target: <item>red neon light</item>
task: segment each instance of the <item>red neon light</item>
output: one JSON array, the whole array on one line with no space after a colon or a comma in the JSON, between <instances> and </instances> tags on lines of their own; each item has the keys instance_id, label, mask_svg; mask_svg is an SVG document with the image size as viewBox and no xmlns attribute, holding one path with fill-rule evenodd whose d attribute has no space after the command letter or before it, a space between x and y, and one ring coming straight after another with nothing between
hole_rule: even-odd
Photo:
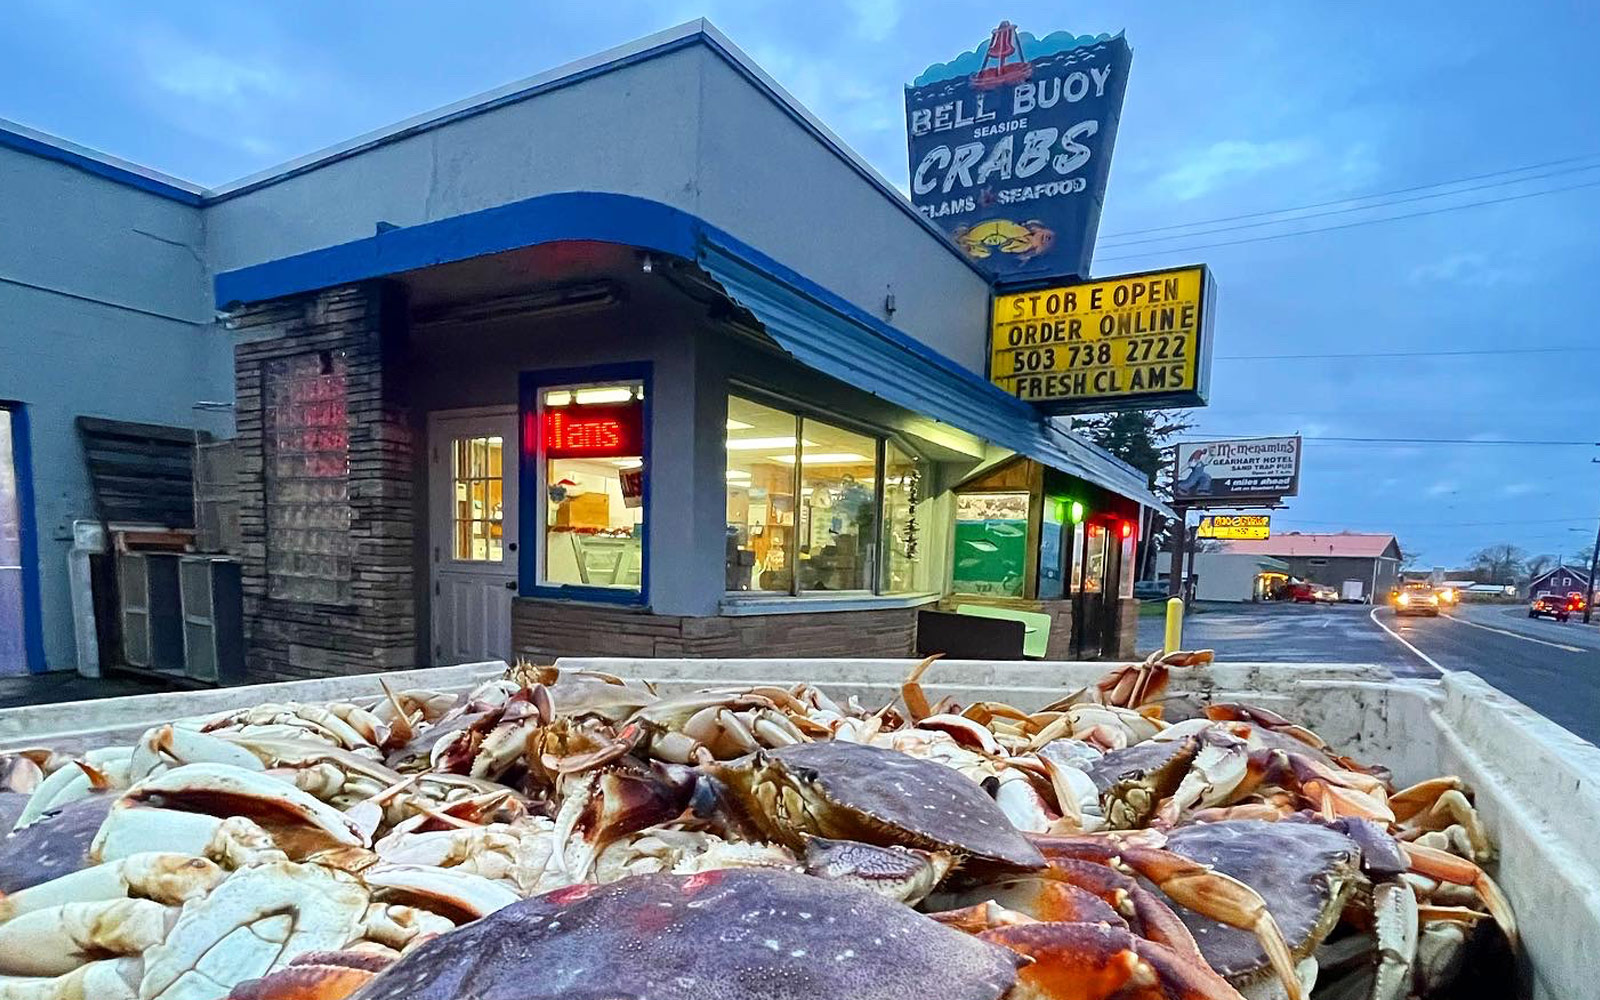
<instances>
[{"instance_id":1,"label":"red neon light","mask_svg":"<svg viewBox=\"0 0 1600 1000\"><path fill-rule=\"evenodd\" d=\"M615 453L623 443L624 429L621 420L609 417L580 417L557 410L548 414L546 422L546 446L549 451L571 453Z\"/></svg>"},{"instance_id":2,"label":"red neon light","mask_svg":"<svg viewBox=\"0 0 1600 1000\"><path fill-rule=\"evenodd\" d=\"M1131 537L1133 530L1132 522L1126 521L1122 521L1120 529L1120 534L1123 539Z\"/></svg>"}]
</instances>

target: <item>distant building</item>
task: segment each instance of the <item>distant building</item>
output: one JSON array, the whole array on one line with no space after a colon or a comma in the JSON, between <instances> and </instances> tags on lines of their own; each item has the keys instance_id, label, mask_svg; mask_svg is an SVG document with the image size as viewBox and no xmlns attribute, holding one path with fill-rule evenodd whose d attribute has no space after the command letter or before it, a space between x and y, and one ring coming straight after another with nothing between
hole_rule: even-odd
<instances>
[{"instance_id":1,"label":"distant building","mask_svg":"<svg viewBox=\"0 0 1600 1000\"><path fill-rule=\"evenodd\" d=\"M1374 596L1386 594L1400 579L1399 566L1401 555L1397 539L1391 534L1369 534L1346 532L1330 534L1306 534L1291 532L1262 541L1221 541L1214 555L1270 557L1286 565L1288 573L1296 579L1330 586L1338 590L1343 600L1370 602ZM1205 573L1197 568L1203 587Z\"/></svg>"},{"instance_id":2,"label":"distant building","mask_svg":"<svg viewBox=\"0 0 1600 1000\"><path fill-rule=\"evenodd\" d=\"M1195 554L1196 599L1204 601L1239 602L1268 600L1278 586L1288 581L1290 570L1288 562L1268 556L1248 553L1206 551Z\"/></svg>"},{"instance_id":3,"label":"distant building","mask_svg":"<svg viewBox=\"0 0 1600 1000\"><path fill-rule=\"evenodd\" d=\"M1541 595L1565 596L1571 593L1585 593L1588 588L1588 575L1586 571L1562 565L1558 565L1532 578L1528 585L1528 594L1530 598Z\"/></svg>"}]
</instances>

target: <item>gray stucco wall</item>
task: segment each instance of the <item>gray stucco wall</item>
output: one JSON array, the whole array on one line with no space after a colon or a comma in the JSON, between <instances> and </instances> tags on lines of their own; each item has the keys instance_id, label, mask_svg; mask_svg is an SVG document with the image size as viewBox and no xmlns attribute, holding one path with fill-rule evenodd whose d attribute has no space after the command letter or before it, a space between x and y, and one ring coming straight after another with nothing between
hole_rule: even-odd
<instances>
[{"instance_id":1,"label":"gray stucco wall","mask_svg":"<svg viewBox=\"0 0 1600 1000\"><path fill-rule=\"evenodd\" d=\"M592 190L621 192L693 210L699 50L681 50L374 148L288 179L221 200L207 208L208 254L214 270L219 272L373 235L378 221L404 226L446 218L553 192Z\"/></svg>"},{"instance_id":2,"label":"gray stucco wall","mask_svg":"<svg viewBox=\"0 0 1600 1000\"><path fill-rule=\"evenodd\" d=\"M46 662L52 668L73 668L75 663L66 563L72 520L93 515L85 466L73 420L82 415L192 427L225 431L214 415L197 416L192 407L198 399L233 399L231 346L226 335L212 325L208 283L200 255L202 230L199 210L59 164L0 148L0 397L22 401L30 417Z\"/></svg>"},{"instance_id":3,"label":"gray stucco wall","mask_svg":"<svg viewBox=\"0 0 1600 1000\"><path fill-rule=\"evenodd\" d=\"M896 295L894 326L981 374L988 303L987 284L937 237L911 217L709 48L697 45L621 68L318 166L294 177L226 197L206 208L208 262L215 273L371 236L378 222L415 225L550 193L587 190L621 193L658 201L702 217L882 320L886 292Z\"/></svg>"}]
</instances>

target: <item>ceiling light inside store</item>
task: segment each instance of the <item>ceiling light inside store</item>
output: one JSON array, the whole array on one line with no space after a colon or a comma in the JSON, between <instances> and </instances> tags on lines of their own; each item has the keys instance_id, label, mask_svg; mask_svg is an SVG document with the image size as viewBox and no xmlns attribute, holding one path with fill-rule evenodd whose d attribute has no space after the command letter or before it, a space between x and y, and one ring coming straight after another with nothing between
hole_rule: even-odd
<instances>
[{"instance_id":1,"label":"ceiling light inside store","mask_svg":"<svg viewBox=\"0 0 1600 1000\"><path fill-rule=\"evenodd\" d=\"M731 431L736 430L743 430L752 429L754 425L752 424L737 420L729 417L726 422L726 429Z\"/></svg>"},{"instance_id":2,"label":"ceiling light inside store","mask_svg":"<svg viewBox=\"0 0 1600 1000\"><path fill-rule=\"evenodd\" d=\"M762 438L728 439L726 446L729 451L749 450L763 450L775 448L794 447L796 442L795 437L768 437Z\"/></svg>"},{"instance_id":3,"label":"ceiling light inside store","mask_svg":"<svg viewBox=\"0 0 1600 1000\"><path fill-rule=\"evenodd\" d=\"M869 461L866 456L855 453L805 453L802 459L802 464L843 464ZM774 461L790 464L794 463L794 455L774 455L769 458Z\"/></svg>"},{"instance_id":4,"label":"ceiling light inside store","mask_svg":"<svg viewBox=\"0 0 1600 1000\"><path fill-rule=\"evenodd\" d=\"M751 473L743 470L733 470L731 469L726 471L726 479L730 481L749 481L753 478Z\"/></svg>"},{"instance_id":5,"label":"ceiling light inside store","mask_svg":"<svg viewBox=\"0 0 1600 1000\"><path fill-rule=\"evenodd\" d=\"M641 459L635 458L612 459L611 464L621 469L629 469L642 467L643 463Z\"/></svg>"},{"instance_id":6,"label":"ceiling light inside store","mask_svg":"<svg viewBox=\"0 0 1600 1000\"><path fill-rule=\"evenodd\" d=\"M573 393L576 403L584 405L607 403L627 402L633 398L635 390L628 387L613 387L579 390Z\"/></svg>"}]
</instances>

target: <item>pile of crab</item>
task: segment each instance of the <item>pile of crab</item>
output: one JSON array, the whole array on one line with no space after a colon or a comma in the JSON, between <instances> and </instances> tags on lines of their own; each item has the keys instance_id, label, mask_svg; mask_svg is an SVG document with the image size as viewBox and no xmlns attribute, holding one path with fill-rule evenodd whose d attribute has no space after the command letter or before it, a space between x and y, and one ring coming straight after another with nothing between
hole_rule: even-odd
<instances>
[{"instance_id":1,"label":"pile of crab","mask_svg":"<svg viewBox=\"0 0 1600 1000\"><path fill-rule=\"evenodd\" d=\"M1260 707L1182 702L1165 694L1172 669L1204 670L1209 653L1176 653L1112 671L1096 684L1034 712L995 702L930 704L920 663L888 707L835 699L813 686L751 686L662 697L648 684L590 672L520 667L463 695L388 688L363 703L270 704L157 726L133 744L68 755L47 747L1 754L0 1000L262 1000L266 998L926 998L1036 998L1441 997L1467 984L1492 993L1512 968L1516 934L1507 902L1482 867L1494 854L1462 782L1448 776L1397 790L1382 766L1343 757L1312 732Z\"/></svg>"}]
</instances>

